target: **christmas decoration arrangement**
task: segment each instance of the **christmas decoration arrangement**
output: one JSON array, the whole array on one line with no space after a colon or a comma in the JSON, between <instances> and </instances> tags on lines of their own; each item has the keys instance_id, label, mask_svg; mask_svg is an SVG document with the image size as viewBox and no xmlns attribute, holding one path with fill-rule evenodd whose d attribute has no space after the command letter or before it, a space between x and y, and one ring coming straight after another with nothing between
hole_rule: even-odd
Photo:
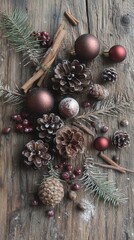
<instances>
[{"instance_id":1,"label":"christmas decoration arrangement","mask_svg":"<svg viewBox=\"0 0 134 240\"><path fill-rule=\"evenodd\" d=\"M133 103L127 94L117 93L111 96L105 83L110 84L118 83L118 75L117 71L112 64L121 62L126 58L127 52L123 46L119 45L112 46L109 51L103 53L111 62L111 66L103 70L100 77L103 81L103 84L94 83L88 63L98 56L100 51L100 44L98 39L94 36L90 34L84 34L78 37L74 43L74 60L64 59L58 63L54 63L59 51L66 32L64 23L61 23L52 39L47 31L41 32L35 32L29 25L27 16L23 12L16 10L10 15L1 14L1 21L0 26L5 36L17 52L21 52L24 65L32 64L35 68L34 74L21 87L15 86L13 90L0 79L0 98L3 104L12 104L21 106L21 110L11 116L11 120L14 121L14 127L18 134L31 134L31 140L24 147L22 153L22 161L27 167L37 171L43 170L44 174L38 188L38 200L34 198L33 205L43 204L46 207L48 216L53 218L55 206L61 203L65 197L75 202L77 207L83 211L86 210L85 206L77 202L77 192L83 189L90 192L92 196L100 199L107 203L117 206L122 203L126 202L126 198L116 186L114 182L109 182L107 174L101 170L104 168L116 171L116 174L123 173L134 172L116 163L116 158L112 159L103 152L111 147L111 144L114 149L121 149L130 145L130 136L126 129L129 123L127 119L122 119L120 125L124 130L117 129L110 138L103 135L108 132L109 126L101 125L101 117L116 117L123 112L127 110L133 112ZM65 17L74 27L80 23L71 13L66 11ZM88 151L93 148L99 159L105 160L105 164L94 160L96 156L89 156ZM9 134L13 130L9 127L3 126L2 134ZM87 95L87 100L81 104L77 99L81 99L82 94ZM87 136L91 144L87 147L86 142ZM47 87L47 80L48 76L50 81ZM80 161L77 160L79 156ZM45 83L45 88L43 82Z\"/></svg>"}]
</instances>

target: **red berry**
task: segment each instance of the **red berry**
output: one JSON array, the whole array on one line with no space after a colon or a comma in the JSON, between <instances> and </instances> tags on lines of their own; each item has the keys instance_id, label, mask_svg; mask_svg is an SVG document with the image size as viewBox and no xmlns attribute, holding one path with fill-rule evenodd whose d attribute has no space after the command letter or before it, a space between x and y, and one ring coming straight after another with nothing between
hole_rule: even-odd
<instances>
[{"instance_id":1,"label":"red berry","mask_svg":"<svg viewBox=\"0 0 134 240\"><path fill-rule=\"evenodd\" d=\"M26 119L29 115L30 114L24 111L22 111L21 114L22 118Z\"/></svg>"},{"instance_id":2,"label":"red berry","mask_svg":"<svg viewBox=\"0 0 134 240\"><path fill-rule=\"evenodd\" d=\"M59 165L58 163L58 168L62 170L64 166L61 162Z\"/></svg>"},{"instance_id":3,"label":"red berry","mask_svg":"<svg viewBox=\"0 0 134 240\"><path fill-rule=\"evenodd\" d=\"M77 168L74 170L74 174L77 176L81 175L81 168L77 167L79 168Z\"/></svg>"},{"instance_id":4,"label":"red berry","mask_svg":"<svg viewBox=\"0 0 134 240\"><path fill-rule=\"evenodd\" d=\"M90 102L86 101L85 101L83 102L82 103L82 108L86 108L90 107Z\"/></svg>"},{"instance_id":5,"label":"red berry","mask_svg":"<svg viewBox=\"0 0 134 240\"><path fill-rule=\"evenodd\" d=\"M9 127L5 127L7 128L3 128L2 133L5 134L9 134L11 132L11 128Z\"/></svg>"},{"instance_id":6,"label":"red berry","mask_svg":"<svg viewBox=\"0 0 134 240\"><path fill-rule=\"evenodd\" d=\"M78 191L80 189L80 185L75 183L75 184L72 185L71 189L75 191Z\"/></svg>"},{"instance_id":7,"label":"red berry","mask_svg":"<svg viewBox=\"0 0 134 240\"><path fill-rule=\"evenodd\" d=\"M68 172L64 172L61 174L61 178L64 180L68 180L70 177L69 173Z\"/></svg>"},{"instance_id":8,"label":"red berry","mask_svg":"<svg viewBox=\"0 0 134 240\"><path fill-rule=\"evenodd\" d=\"M48 217L53 217L54 215L54 210L49 210L47 213Z\"/></svg>"},{"instance_id":9,"label":"red berry","mask_svg":"<svg viewBox=\"0 0 134 240\"><path fill-rule=\"evenodd\" d=\"M70 176L70 180L75 180L76 178L76 176L73 172Z\"/></svg>"},{"instance_id":10,"label":"red berry","mask_svg":"<svg viewBox=\"0 0 134 240\"><path fill-rule=\"evenodd\" d=\"M18 115L17 114L13 114L11 117L12 120L16 121Z\"/></svg>"},{"instance_id":11,"label":"red berry","mask_svg":"<svg viewBox=\"0 0 134 240\"><path fill-rule=\"evenodd\" d=\"M29 120L28 119L24 119L22 123L24 127L25 126L28 126L29 124Z\"/></svg>"},{"instance_id":12,"label":"red berry","mask_svg":"<svg viewBox=\"0 0 134 240\"><path fill-rule=\"evenodd\" d=\"M22 124L18 123L17 125L16 123L16 130L22 133L24 132L24 129Z\"/></svg>"},{"instance_id":13,"label":"red berry","mask_svg":"<svg viewBox=\"0 0 134 240\"><path fill-rule=\"evenodd\" d=\"M70 172L73 168L74 167L70 164L66 164L65 167L66 171Z\"/></svg>"},{"instance_id":14,"label":"red berry","mask_svg":"<svg viewBox=\"0 0 134 240\"><path fill-rule=\"evenodd\" d=\"M21 123L22 122L22 118L21 115L14 114L13 116L12 114L12 120L13 120L18 123Z\"/></svg>"},{"instance_id":15,"label":"red berry","mask_svg":"<svg viewBox=\"0 0 134 240\"><path fill-rule=\"evenodd\" d=\"M29 133L33 131L33 128L29 126L25 126L27 127L24 127L24 131L25 133Z\"/></svg>"},{"instance_id":16,"label":"red berry","mask_svg":"<svg viewBox=\"0 0 134 240\"><path fill-rule=\"evenodd\" d=\"M34 199L31 204L33 207L38 206L39 205L38 201Z\"/></svg>"},{"instance_id":17,"label":"red berry","mask_svg":"<svg viewBox=\"0 0 134 240\"><path fill-rule=\"evenodd\" d=\"M101 132L104 133L106 133L108 130L109 129L108 126L102 126L101 128Z\"/></svg>"}]
</instances>

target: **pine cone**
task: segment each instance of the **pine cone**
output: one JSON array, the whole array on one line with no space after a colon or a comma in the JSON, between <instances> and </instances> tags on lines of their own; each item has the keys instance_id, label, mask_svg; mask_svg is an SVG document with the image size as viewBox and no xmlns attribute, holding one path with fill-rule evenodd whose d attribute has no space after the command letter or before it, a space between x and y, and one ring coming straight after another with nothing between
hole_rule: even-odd
<instances>
[{"instance_id":1,"label":"pine cone","mask_svg":"<svg viewBox=\"0 0 134 240\"><path fill-rule=\"evenodd\" d=\"M46 179L44 179L39 188L38 194L40 199L44 205L48 206L53 207L57 204L61 202L61 201L64 196L64 190L63 185L57 178L51 177Z\"/></svg>"},{"instance_id":2,"label":"pine cone","mask_svg":"<svg viewBox=\"0 0 134 240\"><path fill-rule=\"evenodd\" d=\"M73 62L72 62L65 60L63 62L58 64L55 69L55 74L53 78L52 79L53 86L52 87L53 89L58 91L62 94L78 93L83 91L90 83L91 78L91 74L89 70L86 67L86 65L81 63L77 60L73 60Z\"/></svg>"},{"instance_id":3,"label":"pine cone","mask_svg":"<svg viewBox=\"0 0 134 240\"><path fill-rule=\"evenodd\" d=\"M102 100L106 99L109 95L109 91L102 85L96 84L92 84L89 89L89 93L91 97L92 96L94 99L98 100Z\"/></svg>"},{"instance_id":4,"label":"pine cone","mask_svg":"<svg viewBox=\"0 0 134 240\"><path fill-rule=\"evenodd\" d=\"M82 132L78 129L74 127L63 127L57 131L55 140L56 142L56 147L59 152L59 154L63 156L63 157L67 157L70 158L75 157L78 153L82 151L84 146L84 138Z\"/></svg>"},{"instance_id":5,"label":"pine cone","mask_svg":"<svg viewBox=\"0 0 134 240\"><path fill-rule=\"evenodd\" d=\"M115 82L117 79L117 73L116 69L112 68L108 68L104 69L104 70L102 74L103 80L106 82Z\"/></svg>"},{"instance_id":6,"label":"pine cone","mask_svg":"<svg viewBox=\"0 0 134 240\"><path fill-rule=\"evenodd\" d=\"M25 157L24 162L28 165L32 165L36 168L38 169L42 167L48 163L52 158L52 157L48 152L49 146L46 142L45 144L42 140L38 140L36 141L32 140L25 145L25 149L22 153L23 156Z\"/></svg>"},{"instance_id":7,"label":"pine cone","mask_svg":"<svg viewBox=\"0 0 134 240\"><path fill-rule=\"evenodd\" d=\"M112 141L113 145L117 148L121 148L125 147L130 144L130 137L128 133L120 130L118 131L116 131L113 136Z\"/></svg>"},{"instance_id":8,"label":"pine cone","mask_svg":"<svg viewBox=\"0 0 134 240\"><path fill-rule=\"evenodd\" d=\"M58 116L53 113L48 114L50 115L45 114L41 117L43 118L38 118L37 121L37 126L36 128L39 133L38 135L40 137L38 138L45 139L46 142L52 141L55 136L57 130L63 126L64 124L64 123L59 116Z\"/></svg>"}]
</instances>

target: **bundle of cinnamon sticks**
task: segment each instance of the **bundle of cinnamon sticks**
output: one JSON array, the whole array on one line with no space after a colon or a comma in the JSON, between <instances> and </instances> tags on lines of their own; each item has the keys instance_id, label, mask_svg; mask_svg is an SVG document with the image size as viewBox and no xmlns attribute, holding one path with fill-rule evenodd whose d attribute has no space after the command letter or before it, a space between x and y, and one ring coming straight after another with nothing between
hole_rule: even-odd
<instances>
[{"instance_id":1,"label":"bundle of cinnamon sticks","mask_svg":"<svg viewBox=\"0 0 134 240\"><path fill-rule=\"evenodd\" d=\"M48 51L45 55L40 66L39 65L39 70L34 73L32 77L28 80L26 82L21 88L24 92L25 94L31 88L34 82L38 80L37 86L41 86L42 83L46 74L50 68L55 59L57 55L63 39L65 35L66 32L64 28L64 24L62 23L61 23L56 33L55 34L52 45Z\"/></svg>"}]
</instances>

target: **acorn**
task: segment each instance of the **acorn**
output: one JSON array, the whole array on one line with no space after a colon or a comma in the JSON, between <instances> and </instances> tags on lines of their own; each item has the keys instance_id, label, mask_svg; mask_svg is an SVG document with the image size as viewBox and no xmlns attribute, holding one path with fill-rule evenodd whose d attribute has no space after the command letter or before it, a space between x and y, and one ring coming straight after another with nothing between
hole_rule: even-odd
<instances>
[{"instance_id":1,"label":"acorn","mask_svg":"<svg viewBox=\"0 0 134 240\"><path fill-rule=\"evenodd\" d=\"M75 47L75 52L77 57L82 60L91 60L95 58L99 53L100 49L100 44L97 38L94 36L90 34L84 34L80 36L76 39L74 49Z\"/></svg>"}]
</instances>

